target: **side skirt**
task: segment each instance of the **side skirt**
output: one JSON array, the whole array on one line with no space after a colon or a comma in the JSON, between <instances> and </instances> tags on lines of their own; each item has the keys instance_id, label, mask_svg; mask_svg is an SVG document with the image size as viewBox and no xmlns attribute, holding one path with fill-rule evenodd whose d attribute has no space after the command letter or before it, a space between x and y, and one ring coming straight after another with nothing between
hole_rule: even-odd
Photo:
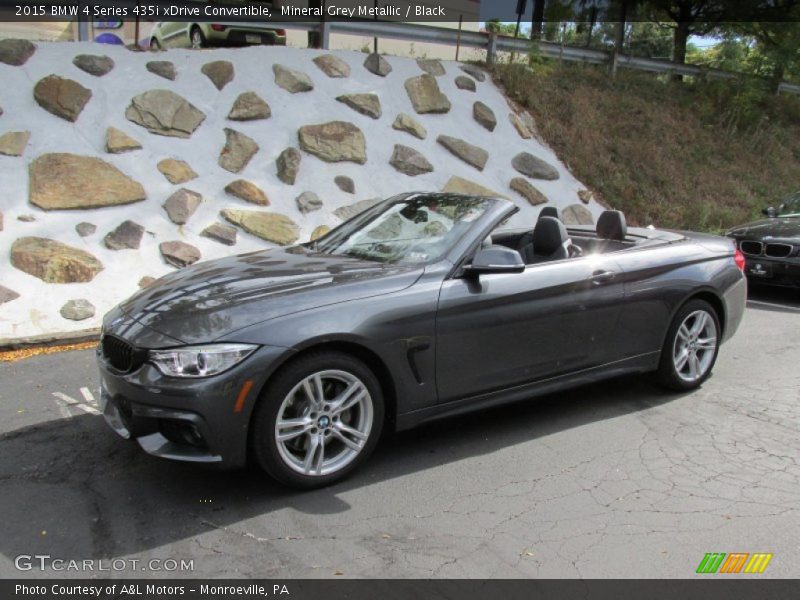
<instances>
[{"instance_id":1,"label":"side skirt","mask_svg":"<svg viewBox=\"0 0 800 600\"><path fill-rule=\"evenodd\" d=\"M424 423L508 403L530 399L534 397L631 373L640 373L653 371L657 369L660 356L660 350L639 355L604 365L556 377L453 401L443 404L401 414L397 416L396 430L399 431L412 428Z\"/></svg>"}]
</instances>

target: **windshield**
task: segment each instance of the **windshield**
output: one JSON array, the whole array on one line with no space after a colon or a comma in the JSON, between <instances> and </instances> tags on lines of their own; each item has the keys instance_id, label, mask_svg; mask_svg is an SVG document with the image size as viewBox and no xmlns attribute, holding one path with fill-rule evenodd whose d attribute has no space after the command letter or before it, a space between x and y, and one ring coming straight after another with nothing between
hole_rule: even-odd
<instances>
[{"instance_id":1,"label":"windshield","mask_svg":"<svg viewBox=\"0 0 800 600\"><path fill-rule=\"evenodd\" d=\"M785 198L778 207L778 216L800 216L800 191Z\"/></svg>"},{"instance_id":2,"label":"windshield","mask_svg":"<svg viewBox=\"0 0 800 600\"><path fill-rule=\"evenodd\" d=\"M473 224L484 215L495 200L488 198L462 197L443 194L425 194L399 197L374 214L366 213L366 219L357 217L338 228L311 249L317 252L334 255L345 255L385 263L406 263L419 264L432 262L442 257Z\"/></svg>"}]
</instances>

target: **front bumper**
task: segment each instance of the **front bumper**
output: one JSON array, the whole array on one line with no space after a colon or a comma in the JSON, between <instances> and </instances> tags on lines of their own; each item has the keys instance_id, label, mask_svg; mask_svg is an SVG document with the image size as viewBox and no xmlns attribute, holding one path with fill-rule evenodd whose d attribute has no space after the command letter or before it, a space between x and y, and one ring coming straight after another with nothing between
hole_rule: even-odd
<instances>
[{"instance_id":1,"label":"front bumper","mask_svg":"<svg viewBox=\"0 0 800 600\"><path fill-rule=\"evenodd\" d=\"M800 258L777 259L762 256L756 257L745 255L746 264L745 273L749 281L754 284L768 285L786 287L800 287Z\"/></svg>"},{"instance_id":2,"label":"front bumper","mask_svg":"<svg viewBox=\"0 0 800 600\"><path fill-rule=\"evenodd\" d=\"M148 361L133 373L121 373L108 364L98 346L97 359L101 377L101 395L104 415L110 427L124 438L135 440L148 453L161 458L210 464L231 468L245 466L247 459L247 440L250 417L260 391L275 367L289 350L277 347L262 346L239 365L217 376L196 379L165 377Z\"/></svg>"}]
</instances>

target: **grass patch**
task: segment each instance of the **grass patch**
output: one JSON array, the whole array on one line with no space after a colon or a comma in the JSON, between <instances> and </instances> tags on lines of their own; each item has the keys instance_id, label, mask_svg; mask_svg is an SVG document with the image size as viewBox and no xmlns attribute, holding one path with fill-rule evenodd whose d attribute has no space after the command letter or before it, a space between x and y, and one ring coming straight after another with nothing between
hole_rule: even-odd
<instances>
[{"instance_id":1,"label":"grass patch","mask_svg":"<svg viewBox=\"0 0 800 600\"><path fill-rule=\"evenodd\" d=\"M800 190L800 98L786 95L774 96L754 82L669 82L652 75L621 70L613 81L602 68L547 62L528 67L521 65L498 65L493 72L497 82L504 86L509 96L527 108L535 118L540 136L552 147L577 178L593 190L603 203L625 212L630 224L719 232L760 215L760 210L788 193Z\"/></svg>"}]
</instances>

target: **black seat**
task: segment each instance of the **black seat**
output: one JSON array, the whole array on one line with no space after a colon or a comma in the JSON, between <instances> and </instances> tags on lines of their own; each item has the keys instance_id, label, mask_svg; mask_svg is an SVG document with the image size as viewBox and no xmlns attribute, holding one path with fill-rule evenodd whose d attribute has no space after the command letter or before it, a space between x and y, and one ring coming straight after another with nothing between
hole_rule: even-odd
<instances>
[{"instance_id":1,"label":"black seat","mask_svg":"<svg viewBox=\"0 0 800 600\"><path fill-rule=\"evenodd\" d=\"M597 237L605 240L624 241L627 234L627 230L626 221L624 215L621 211L613 210L607 210L602 212L597 221L596 228Z\"/></svg>"},{"instance_id":2,"label":"black seat","mask_svg":"<svg viewBox=\"0 0 800 600\"><path fill-rule=\"evenodd\" d=\"M526 263L530 264L562 259L569 258L568 246L570 242L565 226L557 218L544 216L539 218L533 232L532 255L530 263L526 260Z\"/></svg>"},{"instance_id":3,"label":"black seat","mask_svg":"<svg viewBox=\"0 0 800 600\"><path fill-rule=\"evenodd\" d=\"M540 219L543 217L552 217L561 220L560 212L556 206L544 206L540 211L538 217Z\"/></svg>"}]
</instances>

